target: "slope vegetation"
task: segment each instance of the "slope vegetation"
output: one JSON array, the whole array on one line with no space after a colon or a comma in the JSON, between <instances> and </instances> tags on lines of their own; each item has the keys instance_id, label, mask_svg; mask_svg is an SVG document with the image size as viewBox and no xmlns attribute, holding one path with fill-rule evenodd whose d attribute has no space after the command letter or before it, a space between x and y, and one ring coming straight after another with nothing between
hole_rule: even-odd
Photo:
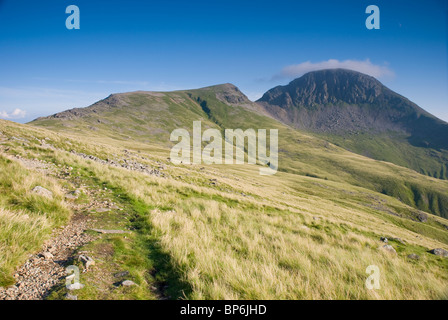
<instances>
[{"instance_id":1,"label":"slope vegetation","mask_svg":"<svg viewBox=\"0 0 448 320\"><path fill-rule=\"evenodd\" d=\"M116 203L108 212L87 210L83 213L93 219L93 227L107 229L125 229L129 233L105 235L78 250L87 253L96 261L96 265L80 276L86 287L76 293L79 299L263 299L447 299L448 271L447 259L428 253L433 248L448 248L447 220L427 213L426 223L410 218L415 209L394 198L358 185L354 174L343 171L357 163L360 170L406 181L415 176L415 181L424 181L430 190L447 187L442 182L399 167L355 155L317 139L292 131L306 153L296 152L287 163L291 168L272 176L260 176L256 165L205 166L197 165L173 165L165 159L168 152L160 144L116 139L104 138L102 142L78 135L68 135L30 126L0 120L0 130L4 138L1 147L2 157L14 158L9 165L18 167L17 158L44 160L59 168L71 167L70 175L44 177L69 187L95 191L94 199L88 191L86 202ZM368 290L365 286L368 265L377 265L381 271L381 290ZM130 288L114 287L116 272L128 270L128 277L138 285ZM326 153L332 153L340 167L335 171L319 168L327 161L324 157L317 164L312 161ZM61 279L61 287L55 287L49 298L60 299L67 293ZM384 249L379 237L387 237L397 253L393 254ZM159 170L161 175L133 169L136 162L146 167ZM21 256L3 246L0 255ZM2 194L12 194L12 184L5 184ZM18 257L3 273L11 274L11 266L24 260ZM7 224L1 224L0 235L9 231ZM213 112L211 97L202 97ZM2 203L2 210L17 210L8 204ZM15 215L6 215L9 224L15 221ZM419 260L408 259L408 254L418 254ZM36 248L21 246L25 252L32 252ZM40 234L32 228L29 232L35 237ZM250 110L239 109L240 117ZM40 210L30 209L31 214L38 215ZM226 119L217 118L218 122L225 124Z\"/></svg>"},{"instance_id":2,"label":"slope vegetation","mask_svg":"<svg viewBox=\"0 0 448 320\"><path fill-rule=\"evenodd\" d=\"M318 179L352 184L395 197L416 210L402 213L413 219L420 215L418 209L444 217L448 217L448 182L424 176L415 172L393 164L373 160L366 157L356 155L318 137L294 129L265 115L258 104L251 103L234 85L226 84L194 90L169 92L142 92L115 94L85 109L76 109L33 121L33 125L76 135L86 135L100 143L115 143L116 139L129 148L135 147L136 142L141 142L140 148L145 149L148 144L165 156L169 157L169 149L173 144L169 139L171 131L177 128L184 128L191 132L193 121L202 120L202 128L217 128L223 133L225 128L236 129L279 129L279 170L300 175L309 176Z\"/></svg>"},{"instance_id":3,"label":"slope vegetation","mask_svg":"<svg viewBox=\"0 0 448 320\"><path fill-rule=\"evenodd\" d=\"M413 169L424 174L447 180L448 150L448 124L430 114L407 99L387 88L374 78L358 72L341 69L332 69L308 73L284 86L278 86L268 91L257 102L272 116L289 125L318 135L349 150L375 159L387 161Z\"/></svg>"}]
</instances>

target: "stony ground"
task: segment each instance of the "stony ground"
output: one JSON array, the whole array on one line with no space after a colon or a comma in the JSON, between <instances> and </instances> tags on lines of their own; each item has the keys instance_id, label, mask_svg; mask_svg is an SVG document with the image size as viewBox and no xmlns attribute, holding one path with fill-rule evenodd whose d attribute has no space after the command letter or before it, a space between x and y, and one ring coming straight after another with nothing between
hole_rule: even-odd
<instances>
[{"instance_id":1,"label":"stony ground","mask_svg":"<svg viewBox=\"0 0 448 320\"><path fill-rule=\"evenodd\" d=\"M77 249L85 245L100 236L101 232L96 235L84 232L94 227L96 220L88 217L89 212L93 210L97 212L108 211L112 209L119 209L112 201L101 201L97 199L98 190L82 190L90 199L89 203L84 205L77 205L71 201L78 197L72 193L66 195L66 199L71 206L74 214L69 224L54 231L51 237L44 245L38 253L32 254L26 262L17 269L14 275L16 284L5 288L0 286L0 300L41 300L46 298L55 286L61 284L67 276L66 269L74 260L78 260L81 254L86 257L89 252L77 252ZM59 178L68 180L68 168L59 168L52 163L36 159L28 159L18 156L10 156L13 160L21 162L26 168ZM153 175L162 175L159 170L145 166L135 161L120 159L116 161L110 160L105 161L89 155L77 154L77 155L103 164L122 168L133 171L138 171ZM114 232L117 230L105 230L109 232Z\"/></svg>"},{"instance_id":2,"label":"stony ground","mask_svg":"<svg viewBox=\"0 0 448 320\"><path fill-rule=\"evenodd\" d=\"M17 270L14 276L17 281L15 285L7 288L0 287L0 299L9 300L37 300L44 299L49 293L52 287L59 283L62 279L66 277L66 268L74 258L75 249L93 240L95 237L84 232L88 229L88 219L83 215L79 214L74 217L70 223L62 229L55 231L53 236L44 246L40 252L31 256L28 261Z\"/></svg>"}]
</instances>

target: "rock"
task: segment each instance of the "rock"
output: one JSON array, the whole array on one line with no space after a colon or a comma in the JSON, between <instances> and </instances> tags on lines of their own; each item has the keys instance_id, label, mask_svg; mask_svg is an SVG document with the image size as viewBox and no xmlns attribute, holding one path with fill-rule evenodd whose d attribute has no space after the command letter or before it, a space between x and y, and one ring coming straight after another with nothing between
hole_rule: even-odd
<instances>
[{"instance_id":1,"label":"rock","mask_svg":"<svg viewBox=\"0 0 448 320\"><path fill-rule=\"evenodd\" d=\"M405 245L405 243L402 239L398 238L391 238L391 240L401 243L401 244Z\"/></svg>"},{"instance_id":2,"label":"rock","mask_svg":"<svg viewBox=\"0 0 448 320\"><path fill-rule=\"evenodd\" d=\"M427 222L428 216L427 214L423 212L419 212L417 216L418 220L421 222Z\"/></svg>"},{"instance_id":3,"label":"rock","mask_svg":"<svg viewBox=\"0 0 448 320\"><path fill-rule=\"evenodd\" d=\"M420 256L416 254L412 253L414 254L410 254L406 257L409 259L415 260L419 260L420 258Z\"/></svg>"},{"instance_id":4,"label":"rock","mask_svg":"<svg viewBox=\"0 0 448 320\"><path fill-rule=\"evenodd\" d=\"M53 259L54 255L53 257L53 254L47 251L47 252L42 253L42 256L46 259L44 260L49 260Z\"/></svg>"},{"instance_id":5,"label":"rock","mask_svg":"<svg viewBox=\"0 0 448 320\"><path fill-rule=\"evenodd\" d=\"M122 282L121 285L126 287L130 287L136 285L133 281L129 280L126 280Z\"/></svg>"},{"instance_id":6,"label":"rock","mask_svg":"<svg viewBox=\"0 0 448 320\"><path fill-rule=\"evenodd\" d=\"M121 271L123 272L118 272L114 274L114 277L119 278L124 277L129 275L131 273L128 271Z\"/></svg>"},{"instance_id":7,"label":"rock","mask_svg":"<svg viewBox=\"0 0 448 320\"><path fill-rule=\"evenodd\" d=\"M86 255L80 255L79 258L79 260L83 262L85 265L85 270L83 271L88 271L89 267L93 265L95 265L95 261L90 257Z\"/></svg>"},{"instance_id":8,"label":"rock","mask_svg":"<svg viewBox=\"0 0 448 320\"><path fill-rule=\"evenodd\" d=\"M119 230L114 230L98 229L92 229L90 230L105 234L120 234L129 233L129 231Z\"/></svg>"},{"instance_id":9,"label":"rock","mask_svg":"<svg viewBox=\"0 0 448 320\"><path fill-rule=\"evenodd\" d=\"M380 240L385 243L388 243L388 239L384 237L381 237Z\"/></svg>"},{"instance_id":10,"label":"rock","mask_svg":"<svg viewBox=\"0 0 448 320\"><path fill-rule=\"evenodd\" d=\"M38 255L32 254L27 256L28 260L23 264L17 268L15 279L17 290L11 289L6 297L6 287L3 293L0 287L0 300L8 298L12 300L40 300L45 298L54 286L67 276L64 263L59 262L71 261L73 259L77 259L79 255L75 257L72 250L66 250L67 244L70 243L71 249L80 247L94 239L96 237L86 232L88 219L83 215L71 221L68 225L57 230L55 236L45 241ZM45 259L44 255L45 251L53 254L54 258L50 260ZM80 289L84 287L78 283L69 287L73 290ZM45 253L47 257L51 256ZM69 293L73 294L74 290Z\"/></svg>"},{"instance_id":11,"label":"rock","mask_svg":"<svg viewBox=\"0 0 448 320\"><path fill-rule=\"evenodd\" d=\"M69 200L73 201L78 199L78 197L72 194L67 194L66 196L65 194L65 199L68 200Z\"/></svg>"},{"instance_id":12,"label":"rock","mask_svg":"<svg viewBox=\"0 0 448 320\"><path fill-rule=\"evenodd\" d=\"M438 248L428 251L433 254L438 256L445 257L445 258L448 257L448 251L441 248Z\"/></svg>"},{"instance_id":13,"label":"rock","mask_svg":"<svg viewBox=\"0 0 448 320\"><path fill-rule=\"evenodd\" d=\"M395 254L397 253L395 249L390 245L385 245L381 248L383 248L383 250L385 250L390 253Z\"/></svg>"},{"instance_id":14,"label":"rock","mask_svg":"<svg viewBox=\"0 0 448 320\"><path fill-rule=\"evenodd\" d=\"M53 193L50 191L40 186L37 186L33 188L32 191L33 192L37 194L51 199L52 197L53 199Z\"/></svg>"}]
</instances>

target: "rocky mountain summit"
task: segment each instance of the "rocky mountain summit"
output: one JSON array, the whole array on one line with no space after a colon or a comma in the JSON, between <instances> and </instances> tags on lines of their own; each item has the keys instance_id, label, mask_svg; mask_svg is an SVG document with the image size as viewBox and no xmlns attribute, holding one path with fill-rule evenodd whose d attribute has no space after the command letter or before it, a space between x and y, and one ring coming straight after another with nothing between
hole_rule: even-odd
<instances>
[{"instance_id":1,"label":"rocky mountain summit","mask_svg":"<svg viewBox=\"0 0 448 320\"><path fill-rule=\"evenodd\" d=\"M343 134L364 131L375 133L392 131L409 135L409 141L416 146L430 147L436 149L448 149L448 124L430 114L409 100L386 87L373 77L352 70L340 69L327 69L308 73L284 86L278 86L266 92L257 102L263 106L274 117L297 128L317 132Z\"/></svg>"}]
</instances>

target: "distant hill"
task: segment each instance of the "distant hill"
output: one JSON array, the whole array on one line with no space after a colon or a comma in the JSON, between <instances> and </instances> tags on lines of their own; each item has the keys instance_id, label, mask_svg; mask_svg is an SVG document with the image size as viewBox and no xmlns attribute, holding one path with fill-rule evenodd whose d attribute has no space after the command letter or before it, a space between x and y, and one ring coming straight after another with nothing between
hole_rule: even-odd
<instances>
[{"instance_id":1,"label":"distant hill","mask_svg":"<svg viewBox=\"0 0 448 320\"><path fill-rule=\"evenodd\" d=\"M202 120L202 128L216 128L222 132L226 129L247 128L263 129L279 129L279 171L313 178L320 182L327 180L355 185L391 196L412 207L448 218L448 203L447 182L420 175L411 170L390 163L380 162L349 152L322 139L286 125L270 116L261 104L251 102L238 88L230 84L224 84L199 89L168 92L147 92L143 91L114 94L86 108L68 110L48 117L37 119L29 124L46 128L76 137L81 136L100 143L114 144L118 142L130 149L151 150L161 150L168 158L170 147L175 144L169 139L171 131L178 128L186 128L191 134L193 121ZM406 148L415 154L420 150L431 150L412 146L407 143ZM416 210L405 213L416 220L420 213ZM427 157L436 165L441 166L435 159Z\"/></svg>"},{"instance_id":2,"label":"distant hill","mask_svg":"<svg viewBox=\"0 0 448 320\"><path fill-rule=\"evenodd\" d=\"M308 73L284 86L278 86L268 91L257 101L270 115L295 128L319 134L331 141L349 150L377 159L391 162L412 168L420 172L440 178L447 179L448 149L448 124L432 115L404 97L390 90L373 77L354 71L343 69L330 69Z\"/></svg>"},{"instance_id":3,"label":"distant hill","mask_svg":"<svg viewBox=\"0 0 448 320\"><path fill-rule=\"evenodd\" d=\"M262 108L248 99L237 87L231 84L223 84L199 89L167 92L159 92L141 91L113 94L85 108L77 108L58 113L47 117L41 117L31 122L31 124L52 128L62 129L67 132L87 134L93 136L105 136L127 140L131 139L146 142L169 143L169 135L175 129L181 127L191 129L193 121L202 120L205 126L217 126L217 119L222 122L230 115L247 114L251 111L264 112ZM209 109L211 103L214 110Z\"/></svg>"}]
</instances>

